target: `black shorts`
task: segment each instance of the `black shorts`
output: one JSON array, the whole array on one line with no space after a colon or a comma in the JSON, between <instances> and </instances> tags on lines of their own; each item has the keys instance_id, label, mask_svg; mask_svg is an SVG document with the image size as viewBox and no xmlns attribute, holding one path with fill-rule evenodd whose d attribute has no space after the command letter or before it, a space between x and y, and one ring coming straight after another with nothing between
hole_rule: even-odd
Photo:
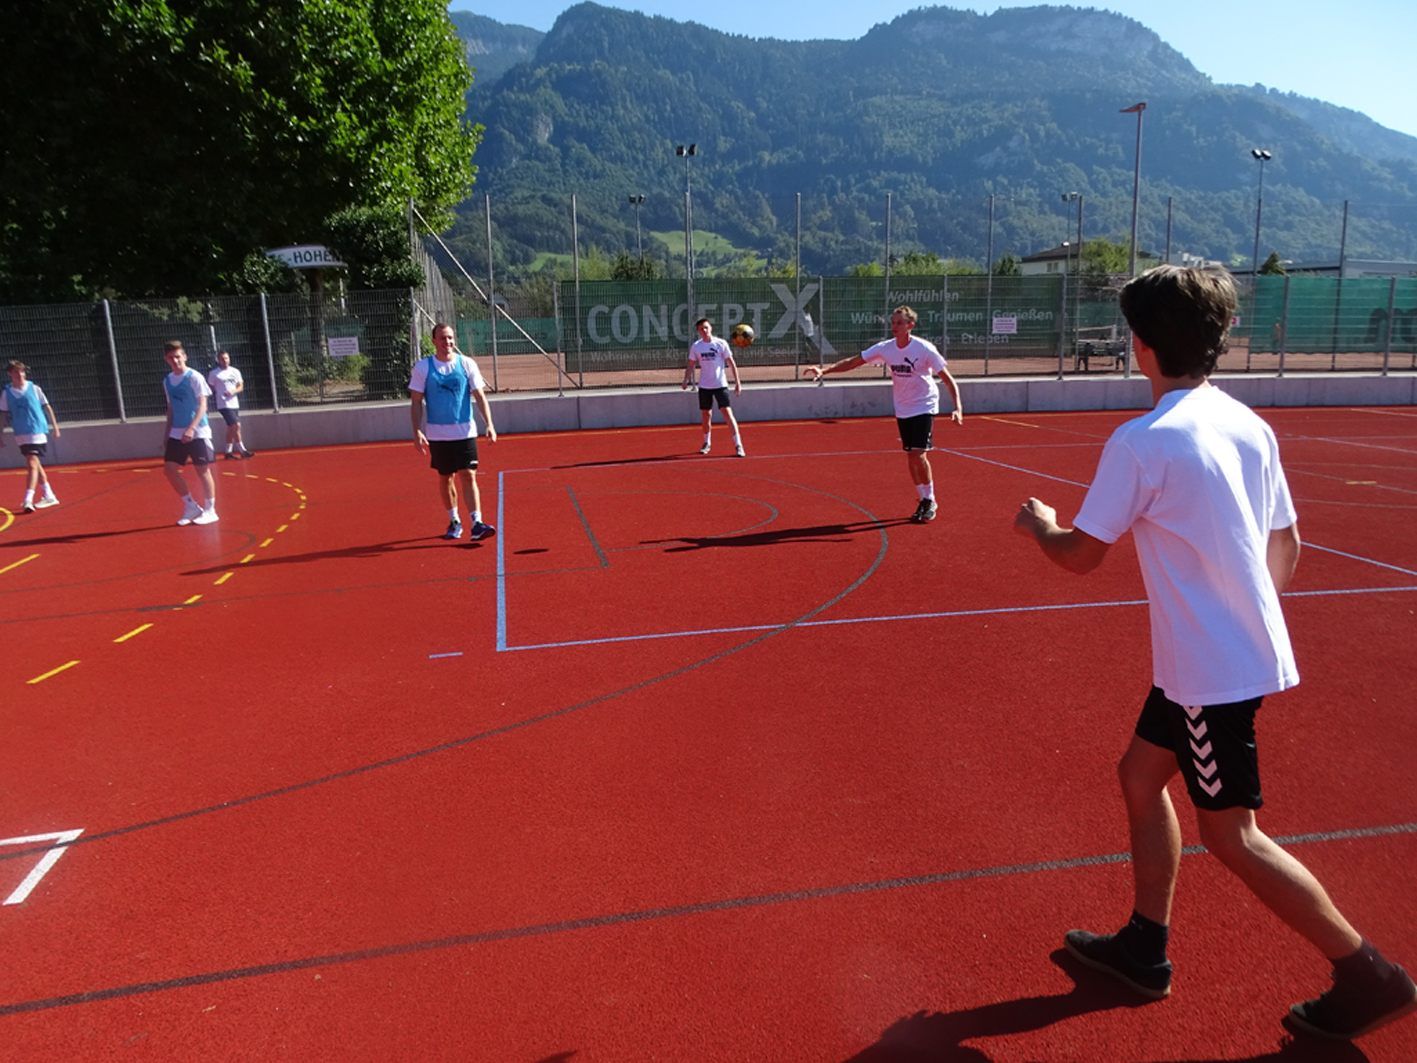
<instances>
[{"instance_id":1,"label":"black shorts","mask_svg":"<svg viewBox=\"0 0 1417 1063\"><path fill-rule=\"evenodd\" d=\"M720 409L725 409L731 406L730 391L728 387L715 388L717 389L703 388L698 389L699 407L701 411L711 410L715 401Z\"/></svg>"},{"instance_id":2,"label":"black shorts","mask_svg":"<svg viewBox=\"0 0 1417 1063\"><path fill-rule=\"evenodd\" d=\"M932 431L934 414L927 413L905 418L896 418L903 449L907 451L929 451L932 447Z\"/></svg>"},{"instance_id":3,"label":"black shorts","mask_svg":"<svg viewBox=\"0 0 1417 1063\"><path fill-rule=\"evenodd\" d=\"M476 470L478 463L477 443L475 438L447 441L429 440L430 466L442 476L450 476L462 470Z\"/></svg>"},{"instance_id":4,"label":"black shorts","mask_svg":"<svg viewBox=\"0 0 1417 1063\"><path fill-rule=\"evenodd\" d=\"M47 449L47 444L27 443L18 445L21 455L42 458L45 456Z\"/></svg>"},{"instance_id":5,"label":"black shorts","mask_svg":"<svg viewBox=\"0 0 1417 1063\"><path fill-rule=\"evenodd\" d=\"M217 411L220 415L227 426L239 424L239 409L235 408L222 408Z\"/></svg>"},{"instance_id":6,"label":"black shorts","mask_svg":"<svg viewBox=\"0 0 1417 1063\"><path fill-rule=\"evenodd\" d=\"M184 466L190 458L194 466L199 468L213 462L215 456L210 440L196 438L185 443L179 439L168 437L165 447L164 461Z\"/></svg>"},{"instance_id":7,"label":"black shorts","mask_svg":"<svg viewBox=\"0 0 1417 1063\"><path fill-rule=\"evenodd\" d=\"M1184 707L1170 700L1159 688L1152 687L1135 727L1136 736L1152 744L1174 752L1191 800L1197 808L1215 811L1238 807L1258 810L1263 804L1259 774L1254 719L1263 699L1258 697L1239 702L1203 707Z\"/></svg>"}]
</instances>

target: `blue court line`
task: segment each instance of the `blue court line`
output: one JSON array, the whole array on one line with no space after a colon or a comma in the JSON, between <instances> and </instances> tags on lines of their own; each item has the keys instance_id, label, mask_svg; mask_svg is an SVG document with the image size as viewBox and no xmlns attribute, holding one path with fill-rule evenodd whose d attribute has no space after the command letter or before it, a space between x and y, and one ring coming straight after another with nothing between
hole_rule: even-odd
<instances>
[{"instance_id":1,"label":"blue court line","mask_svg":"<svg viewBox=\"0 0 1417 1063\"><path fill-rule=\"evenodd\" d=\"M590 526L587 518L572 487L568 484L566 490L571 502L582 525L584 531L599 561L599 565L603 569L611 567L608 557L595 536Z\"/></svg>"}]
</instances>

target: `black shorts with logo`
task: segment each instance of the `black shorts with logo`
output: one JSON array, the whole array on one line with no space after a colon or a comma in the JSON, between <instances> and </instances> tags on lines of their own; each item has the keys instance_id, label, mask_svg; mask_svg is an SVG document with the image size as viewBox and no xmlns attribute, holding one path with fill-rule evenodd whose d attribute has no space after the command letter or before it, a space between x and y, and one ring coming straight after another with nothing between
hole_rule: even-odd
<instances>
[{"instance_id":1,"label":"black shorts with logo","mask_svg":"<svg viewBox=\"0 0 1417 1063\"><path fill-rule=\"evenodd\" d=\"M715 401L720 409L730 408L731 404L730 390L727 386L719 388L700 388L698 392L699 400L699 407L701 411L711 410Z\"/></svg>"},{"instance_id":2,"label":"black shorts with logo","mask_svg":"<svg viewBox=\"0 0 1417 1063\"><path fill-rule=\"evenodd\" d=\"M475 437L461 440L429 440L430 466L442 476L450 476L462 470L476 470L478 465L478 456L477 443Z\"/></svg>"},{"instance_id":3,"label":"black shorts with logo","mask_svg":"<svg viewBox=\"0 0 1417 1063\"><path fill-rule=\"evenodd\" d=\"M1259 809L1263 804L1259 774L1254 719L1263 699L1258 697L1238 702L1209 706L1182 706L1168 698L1160 688L1152 687L1136 725L1135 734L1147 742L1174 752L1192 802L1198 808L1215 811L1238 807Z\"/></svg>"},{"instance_id":4,"label":"black shorts with logo","mask_svg":"<svg viewBox=\"0 0 1417 1063\"><path fill-rule=\"evenodd\" d=\"M184 466L190 458L194 466L199 467L212 463L215 457L213 449L209 440L197 438L185 443L179 439L168 437L165 444L164 461Z\"/></svg>"},{"instance_id":5,"label":"black shorts with logo","mask_svg":"<svg viewBox=\"0 0 1417 1063\"><path fill-rule=\"evenodd\" d=\"M21 455L42 458L46 455L47 449L47 444L39 443L26 443L18 445Z\"/></svg>"},{"instance_id":6,"label":"black shorts with logo","mask_svg":"<svg viewBox=\"0 0 1417 1063\"><path fill-rule=\"evenodd\" d=\"M934 414L926 413L910 417L896 419L903 449L907 451L927 451L932 449L932 433Z\"/></svg>"}]
</instances>

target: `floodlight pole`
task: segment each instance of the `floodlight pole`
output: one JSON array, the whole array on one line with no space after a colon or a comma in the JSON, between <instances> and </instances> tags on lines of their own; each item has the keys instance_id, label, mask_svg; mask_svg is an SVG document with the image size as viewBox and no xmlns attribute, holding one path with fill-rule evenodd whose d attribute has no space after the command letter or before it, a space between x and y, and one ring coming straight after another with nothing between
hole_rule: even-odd
<instances>
[{"instance_id":1,"label":"floodlight pole","mask_svg":"<svg viewBox=\"0 0 1417 1063\"><path fill-rule=\"evenodd\" d=\"M644 260L642 241L640 215L640 209L646 198L643 194L628 194L628 201L635 209L636 236L637 256L641 266Z\"/></svg>"}]
</instances>

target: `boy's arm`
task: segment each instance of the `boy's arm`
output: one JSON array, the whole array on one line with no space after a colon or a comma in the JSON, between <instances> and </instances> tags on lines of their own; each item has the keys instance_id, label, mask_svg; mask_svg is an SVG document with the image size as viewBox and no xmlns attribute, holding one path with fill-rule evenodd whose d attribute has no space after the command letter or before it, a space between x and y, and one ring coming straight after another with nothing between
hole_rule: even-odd
<instances>
[{"instance_id":1,"label":"boy's arm","mask_svg":"<svg viewBox=\"0 0 1417 1063\"><path fill-rule=\"evenodd\" d=\"M960 392L957 383L946 366L941 369L939 378L947 387L952 397L953 407L951 414L951 420L958 424L962 424L963 414Z\"/></svg>"},{"instance_id":2,"label":"boy's arm","mask_svg":"<svg viewBox=\"0 0 1417 1063\"><path fill-rule=\"evenodd\" d=\"M410 390L411 401L410 410L414 444L419 453L427 453L428 447L426 438L422 430L423 426L423 413L424 393L419 391Z\"/></svg>"},{"instance_id":3,"label":"boy's arm","mask_svg":"<svg viewBox=\"0 0 1417 1063\"><path fill-rule=\"evenodd\" d=\"M51 405L46 403L43 408L49 422L51 432L56 438L60 438L61 434L59 426Z\"/></svg>"},{"instance_id":4,"label":"boy's arm","mask_svg":"<svg viewBox=\"0 0 1417 1063\"><path fill-rule=\"evenodd\" d=\"M859 354L838 361L824 367L808 365L804 371L809 374L815 374L814 379L818 379L829 373L841 373L848 372L866 364L865 359Z\"/></svg>"},{"instance_id":5,"label":"boy's arm","mask_svg":"<svg viewBox=\"0 0 1417 1063\"><path fill-rule=\"evenodd\" d=\"M198 388L198 398L195 416L192 421L183 432L183 442L189 442L194 438L197 427L207 412L207 396Z\"/></svg>"},{"instance_id":6,"label":"boy's arm","mask_svg":"<svg viewBox=\"0 0 1417 1063\"><path fill-rule=\"evenodd\" d=\"M497 433L493 424L489 403L483 390L477 388L473 393L474 400L485 423L487 439L491 442L497 442Z\"/></svg>"},{"instance_id":7,"label":"boy's arm","mask_svg":"<svg viewBox=\"0 0 1417 1063\"><path fill-rule=\"evenodd\" d=\"M1031 496L1021 507L1015 518L1014 529L1021 534L1033 537L1050 560L1069 571L1080 575L1088 573L1098 567L1110 548L1109 544L1075 528L1061 528L1057 522L1055 509Z\"/></svg>"},{"instance_id":8,"label":"boy's arm","mask_svg":"<svg viewBox=\"0 0 1417 1063\"><path fill-rule=\"evenodd\" d=\"M736 363L736 359L730 351L727 358L727 363L730 368L732 373L734 391L735 395L741 392L741 384L738 367Z\"/></svg>"},{"instance_id":9,"label":"boy's arm","mask_svg":"<svg viewBox=\"0 0 1417 1063\"><path fill-rule=\"evenodd\" d=\"M1290 582L1297 566L1301 547L1301 543L1296 523L1281 529L1272 529L1268 537L1266 559L1268 569L1277 592L1282 594Z\"/></svg>"},{"instance_id":10,"label":"boy's arm","mask_svg":"<svg viewBox=\"0 0 1417 1063\"><path fill-rule=\"evenodd\" d=\"M691 383L693 370L696 364L696 359L691 350L688 356L686 363L684 377L681 386L681 390L687 389Z\"/></svg>"}]
</instances>

